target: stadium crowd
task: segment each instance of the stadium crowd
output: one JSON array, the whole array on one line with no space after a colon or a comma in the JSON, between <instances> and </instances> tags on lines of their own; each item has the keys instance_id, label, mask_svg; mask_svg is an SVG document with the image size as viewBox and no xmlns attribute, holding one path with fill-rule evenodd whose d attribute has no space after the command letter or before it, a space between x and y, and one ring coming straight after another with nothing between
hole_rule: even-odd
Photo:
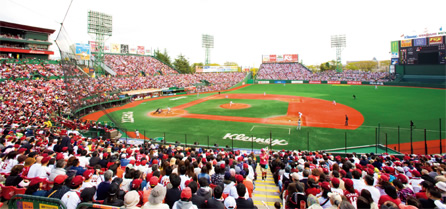
<instances>
[{"instance_id":1,"label":"stadium crowd","mask_svg":"<svg viewBox=\"0 0 446 209\"><path fill-rule=\"evenodd\" d=\"M163 75L174 74L178 74L178 72L156 59L152 57L148 56L133 56L111 55L105 55L104 59L104 63L117 73L119 75L138 75L142 72L148 75L153 75L160 73L157 71L161 71Z\"/></svg>"},{"instance_id":2,"label":"stadium crowd","mask_svg":"<svg viewBox=\"0 0 446 209\"><path fill-rule=\"evenodd\" d=\"M313 73L298 63L288 64L290 63L276 63L274 64L262 64L257 75L257 79L274 80L302 80L325 81L358 81L381 82L385 82L389 81L389 72L374 72L355 70L345 70L341 72L337 72L334 70L330 70L322 72Z\"/></svg>"},{"instance_id":3,"label":"stadium crowd","mask_svg":"<svg viewBox=\"0 0 446 209\"><path fill-rule=\"evenodd\" d=\"M256 168L260 165L262 181L266 179L267 168L271 170L274 181L278 187L282 201L275 204L284 208L339 208L346 209L369 208L398 209L433 208L446 208L445 201L446 193L445 156L435 155L405 155L400 159L392 155L384 154L376 155L372 153L360 155L352 154L342 157L322 152L292 151L270 151L262 149L259 156L246 152L219 149L187 148L171 145L158 145L149 143L137 145L102 138L88 139L66 130L58 129L43 133L33 128L25 132L21 129L27 125L20 124L16 127L9 125L2 125L0 144L2 160L0 170L4 183L3 190L8 186L23 188L24 193L37 196L57 198L66 204L68 209L75 209L80 202L94 202L108 205L135 209L156 208L174 209L193 208L257 208L252 199L255 189L257 178Z\"/></svg>"},{"instance_id":4,"label":"stadium crowd","mask_svg":"<svg viewBox=\"0 0 446 209\"><path fill-rule=\"evenodd\" d=\"M1 79L6 79L27 78L31 78L33 74L37 74L44 77L59 76L63 76L63 71L59 65L51 64L42 65L34 64L27 64L7 63L5 62L1 64L0 80Z\"/></svg>"}]
</instances>

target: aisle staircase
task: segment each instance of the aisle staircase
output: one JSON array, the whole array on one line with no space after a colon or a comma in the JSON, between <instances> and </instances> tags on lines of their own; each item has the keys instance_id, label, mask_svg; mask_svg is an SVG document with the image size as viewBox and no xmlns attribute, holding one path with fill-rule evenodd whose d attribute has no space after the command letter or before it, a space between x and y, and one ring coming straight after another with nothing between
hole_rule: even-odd
<instances>
[{"instance_id":1,"label":"aisle staircase","mask_svg":"<svg viewBox=\"0 0 446 209\"><path fill-rule=\"evenodd\" d=\"M262 181L260 167L260 165L257 166L257 172L256 170L258 177L256 182L255 180L255 188L253 192L253 199L254 203L258 208L259 209L274 209L274 203L277 202L282 202L279 191L278 186L275 185L272 174L268 168L267 179L264 181ZM261 202L265 202L268 207L268 208Z\"/></svg>"}]
</instances>

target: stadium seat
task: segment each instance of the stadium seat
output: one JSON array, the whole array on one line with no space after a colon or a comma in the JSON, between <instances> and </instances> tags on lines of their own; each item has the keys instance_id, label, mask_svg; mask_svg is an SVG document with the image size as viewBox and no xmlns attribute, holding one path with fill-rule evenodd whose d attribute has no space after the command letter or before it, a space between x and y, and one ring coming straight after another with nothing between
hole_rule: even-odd
<instances>
[{"instance_id":1,"label":"stadium seat","mask_svg":"<svg viewBox=\"0 0 446 209\"><path fill-rule=\"evenodd\" d=\"M2 184L0 184L1 190L2 190L1 192L1 196L3 200L9 200L13 197L15 193L14 188L15 190L15 186L5 186Z\"/></svg>"},{"instance_id":2,"label":"stadium seat","mask_svg":"<svg viewBox=\"0 0 446 209\"><path fill-rule=\"evenodd\" d=\"M19 194L25 194L26 188L20 188L14 187L14 195Z\"/></svg>"}]
</instances>

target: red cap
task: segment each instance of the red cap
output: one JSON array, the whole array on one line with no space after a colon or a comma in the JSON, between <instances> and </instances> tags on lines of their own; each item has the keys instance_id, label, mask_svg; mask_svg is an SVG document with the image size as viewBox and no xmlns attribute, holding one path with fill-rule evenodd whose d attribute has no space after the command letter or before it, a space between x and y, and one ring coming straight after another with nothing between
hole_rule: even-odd
<instances>
[{"instance_id":1,"label":"red cap","mask_svg":"<svg viewBox=\"0 0 446 209\"><path fill-rule=\"evenodd\" d=\"M193 179L189 179L185 181L185 186L188 187L189 183L193 181Z\"/></svg>"},{"instance_id":2,"label":"red cap","mask_svg":"<svg viewBox=\"0 0 446 209\"><path fill-rule=\"evenodd\" d=\"M347 174L345 170L340 170L340 174L343 176L347 176L345 175Z\"/></svg>"},{"instance_id":3,"label":"red cap","mask_svg":"<svg viewBox=\"0 0 446 209\"><path fill-rule=\"evenodd\" d=\"M389 176L388 176L384 174L382 174L380 178L382 181L388 182L390 180Z\"/></svg>"},{"instance_id":4,"label":"red cap","mask_svg":"<svg viewBox=\"0 0 446 209\"><path fill-rule=\"evenodd\" d=\"M87 179L91 178L93 176L94 170L92 169L88 169L90 170L86 170L83 174L84 178Z\"/></svg>"},{"instance_id":5,"label":"red cap","mask_svg":"<svg viewBox=\"0 0 446 209\"><path fill-rule=\"evenodd\" d=\"M18 151L18 153L21 153L26 152L27 149L25 148L20 148Z\"/></svg>"},{"instance_id":6,"label":"red cap","mask_svg":"<svg viewBox=\"0 0 446 209\"><path fill-rule=\"evenodd\" d=\"M141 160L141 165L144 166L147 164L147 160L143 160L142 162Z\"/></svg>"},{"instance_id":7,"label":"red cap","mask_svg":"<svg viewBox=\"0 0 446 209\"><path fill-rule=\"evenodd\" d=\"M181 199L185 198L186 199L190 199L192 197L192 193L190 188L188 187L187 187L183 189L181 193Z\"/></svg>"},{"instance_id":8,"label":"red cap","mask_svg":"<svg viewBox=\"0 0 446 209\"><path fill-rule=\"evenodd\" d=\"M416 177L421 177L421 175L419 171L415 169L410 172Z\"/></svg>"},{"instance_id":9,"label":"red cap","mask_svg":"<svg viewBox=\"0 0 446 209\"><path fill-rule=\"evenodd\" d=\"M137 179L133 180L132 184L132 188L137 188L141 185L142 181L142 179Z\"/></svg>"},{"instance_id":10,"label":"red cap","mask_svg":"<svg viewBox=\"0 0 446 209\"><path fill-rule=\"evenodd\" d=\"M152 176L149 181L151 187L155 187L158 183L159 179L157 176Z\"/></svg>"},{"instance_id":11,"label":"red cap","mask_svg":"<svg viewBox=\"0 0 446 209\"><path fill-rule=\"evenodd\" d=\"M225 164L221 163L223 164L220 164L220 168L223 169L225 169Z\"/></svg>"},{"instance_id":12,"label":"red cap","mask_svg":"<svg viewBox=\"0 0 446 209\"><path fill-rule=\"evenodd\" d=\"M15 143L14 148L19 148L20 146L20 144L16 144Z\"/></svg>"},{"instance_id":13,"label":"red cap","mask_svg":"<svg viewBox=\"0 0 446 209\"><path fill-rule=\"evenodd\" d=\"M152 162L152 165L157 164L158 164L158 160L156 159L155 158Z\"/></svg>"},{"instance_id":14,"label":"red cap","mask_svg":"<svg viewBox=\"0 0 446 209\"><path fill-rule=\"evenodd\" d=\"M343 179L345 186L349 187L353 187L353 181L352 180L347 178L343 178Z\"/></svg>"},{"instance_id":15,"label":"red cap","mask_svg":"<svg viewBox=\"0 0 446 209\"><path fill-rule=\"evenodd\" d=\"M340 184L340 180L337 178L332 178L331 181L333 185L339 185Z\"/></svg>"},{"instance_id":16,"label":"red cap","mask_svg":"<svg viewBox=\"0 0 446 209\"><path fill-rule=\"evenodd\" d=\"M68 147L63 147L62 150L64 152L68 150Z\"/></svg>"},{"instance_id":17,"label":"red cap","mask_svg":"<svg viewBox=\"0 0 446 209\"><path fill-rule=\"evenodd\" d=\"M78 175L74 177L71 182L71 186L78 186L82 184L84 180L84 178L80 175Z\"/></svg>"},{"instance_id":18,"label":"red cap","mask_svg":"<svg viewBox=\"0 0 446 209\"><path fill-rule=\"evenodd\" d=\"M134 165L136 161L134 160L132 160L128 163Z\"/></svg>"},{"instance_id":19,"label":"red cap","mask_svg":"<svg viewBox=\"0 0 446 209\"><path fill-rule=\"evenodd\" d=\"M57 178L54 179L54 183L58 184L62 184L68 177L69 176L61 174L55 177Z\"/></svg>"},{"instance_id":20,"label":"red cap","mask_svg":"<svg viewBox=\"0 0 446 209\"><path fill-rule=\"evenodd\" d=\"M330 190L331 188L329 183L327 182L322 182L319 184L321 187L322 188L325 190Z\"/></svg>"},{"instance_id":21,"label":"red cap","mask_svg":"<svg viewBox=\"0 0 446 209\"><path fill-rule=\"evenodd\" d=\"M50 162L48 161L52 158L48 156L46 157L45 157L41 160L41 164L46 164L44 163Z\"/></svg>"},{"instance_id":22,"label":"red cap","mask_svg":"<svg viewBox=\"0 0 446 209\"><path fill-rule=\"evenodd\" d=\"M57 153L56 158L56 160L64 159L64 155L61 153Z\"/></svg>"},{"instance_id":23,"label":"red cap","mask_svg":"<svg viewBox=\"0 0 446 209\"><path fill-rule=\"evenodd\" d=\"M244 181L244 179L242 175L238 174L235 176L237 183L240 183Z\"/></svg>"},{"instance_id":24,"label":"red cap","mask_svg":"<svg viewBox=\"0 0 446 209\"><path fill-rule=\"evenodd\" d=\"M373 176L374 174L374 170L370 168L367 168L366 170L367 174Z\"/></svg>"},{"instance_id":25,"label":"red cap","mask_svg":"<svg viewBox=\"0 0 446 209\"><path fill-rule=\"evenodd\" d=\"M402 182L400 183L407 184L408 182L408 180L406 176L402 174L400 174L396 177Z\"/></svg>"},{"instance_id":26,"label":"red cap","mask_svg":"<svg viewBox=\"0 0 446 209\"><path fill-rule=\"evenodd\" d=\"M244 163L243 166L243 168L249 168L249 165L246 163Z\"/></svg>"}]
</instances>

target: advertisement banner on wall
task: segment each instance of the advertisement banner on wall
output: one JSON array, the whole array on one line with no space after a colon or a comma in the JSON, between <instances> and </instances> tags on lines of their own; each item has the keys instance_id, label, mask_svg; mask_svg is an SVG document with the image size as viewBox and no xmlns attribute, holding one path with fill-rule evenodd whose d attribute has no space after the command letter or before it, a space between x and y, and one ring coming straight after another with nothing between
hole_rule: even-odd
<instances>
[{"instance_id":1,"label":"advertisement banner on wall","mask_svg":"<svg viewBox=\"0 0 446 209\"><path fill-rule=\"evenodd\" d=\"M411 47L412 45L412 40L411 39L409 40L401 40L401 47Z\"/></svg>"},{"instance_id":2,"label":"advertisement banner on wall","mask_svg":"<svg viewBox=\"0 0 446 209\"><path fill-rule=\"evenodd\" d=\"M104 52L110 52L110 46L108 45L104 45Z\"/></svg>"},{"instance_id":3,"label":"advertisement banner on wall","mask_svg":"<svg viewBox=\"0 0 446 209\"><path fill-rule=\"evenodd\" d=\"M303 84L303 81L291 81L292 84Z\"/></svg>"},{"instance_id":4,"label":"advertisement banner on wall","mask_svg":"<svg viewBox=\"0 0 446 209\"><path fill-rule=\"evenodd\" d=\"M136 54L136 50L137 51L135 47L130 47L130 54Z\"/></svg>"},{"instance_id":5,"label":"advertisement banner on wall","mask_svg":"<svg viewBox=\"0 0 446 209\"><path fill-rule=\"evenodd\" d=\"M137 54L141 55L145 55L145 47L143 46L137 46Z\"/></svg>"},{"instance_id":6,"label":"advertisement banner on wall","mask_svg":"<svg viewBox=\"0 0 446 209\"><path fill-rule=\"evenodd\" d=\"M145 52L146 55L150 55L151 54L151 50L150 49L146 49Z\"/></svg>"},{"instance_id":7,"label":"advertisement banner on wall","mask_svg":"<svg viewBox=\"0 0 446 209\"><path fill-rule=\"evenodd\" d=\"M111 53L120 53L121 51L121 47L120 49L121 45L119 44L112 43L111 46Z\"/></svg>"},{"instance_id":8,"label":"advertisement banner on wall","mask_svg":"<svg viewBox=\"0 0 446 209\"><path fill-rule=\"evenodd\" d=\"M340 84L340 81L327 81L327 84Z\"/></svg>"},{"instance_id":9,"label":"advertisement banner on wall","mask_svg":"<svg viewBox=\"0 0 446 209\"><path fill-rule=\"evenodd\" d=\"M121 52L119 53L124 54L128 54L129 52L129 45L123 44L121 44Z\"/></svg>"},{"instance_id":10,"label":"advertisement banner on wall","mask_svg":"<svg viewBox=\"0 0 446 209\"><path fill-rule=\"evenodd\" d=\"M443 44L443 36L438 36L436 37L430 37L429 40L429 45L432 45Z\"/></svg>"},{"instance_id":11,"label":"advertisement banner on wall","mask_svg":"<svg viewBox=\"0 0 446 209\"><path fill-rule=\"evenodd\" d=\"M76 43L75 46L75 51L76 56L77 56L82 60L90 60L91 52L91 48L90 44L86 44Z\"/></svg>"},{"instance_id":12,"label":"advertisement banner on wall","mask_svg":"<svg viewBox=\"0 0 446 209\"><path fill-rule=\"evenodd\" d=\"M97 48L96 42L94 41L89 41L89 43L91 47L91 52L95 52L98 51Z\"/></svg>"},{"instance_id":13,"label":"advertisement banner on wall","mask_svg":"<svg viewBox=\"0 0 446 209\"><path fill-rule=\"evenodd\" d=\"M258 84L269 84L269 81L258 81Z\"/></svg>"},{"instance_id":14,"label":"advertisement banner on wall","mask_svg":"<svg viewBox=\"0 0 446 209\"><path fill-rule=\"evenodd\" d=\"M399 58L391 58L391 65L398 65L399 61Z\"/></svg>"},{"instance_id":15,"label":"advertisement banner on wall","mask_svg":"<svg viewBox=\"0 0 446 209\"><path fill-rule=\"evenodd\" d=\"M275 81L274 82L274 83L279 84L284 84L287 82L283 80L277 80Z\"/></svg>"},{"instance_id":16,"label":"advertisement banner on wall","mask_svg":"<svg viewBox=\"0 0 446 209\"><path fill-rule=\"evenodd\" d=\"M262 63L287 63L298 62L298 54L276 54L272 55L262 55Z\"/></svg>"},{"instance_id":17,"label":"advertisement banner on wall","mask_svg":"<svg viewBox=\"0 0 446 209\"><path fill-rule=\"evenodd\" d=\"M347 81L347 84L354 85L360 85L363 83L360 81Z\"/></svg>"},{"instance_id":18,"label":"advertisement banner on wall","mask_svg":"<svg viewBox=\"0 0 446 209\"><path fill-rule=\"evenodd\" d=\"M399 54L399 41L392 41L391 44L391 58L398 58Z\"/></svg>"},{"instance_id":19,"label":"advertisement banner on wall","mask_svg":"<svg viewBox=\"0 0 446 209\"><path fill-rule=\"evenodd\" d=\"M269 55L269 62L276 62L276 55Z\"/></svg>"},{"instance_id":20,"label":"advertisement banner on wall","mask_svg":"<svg viewBox=\"0 0 446 209\"><path fill-rule=\"evenodd\" d=\"M427 45L427 43L426 38L417 38L419 39L414 39L413 42L414 42L414 46L423 46Z\"/></svg>"},{"instance_id":21,"label":"advertisement banner on wall","mask_svg":"<svg viewBox=\"0 0 446 209\"><path fill-rule=\"evenodd\" d=\"M309 81L309 84L321 84L321 81Z\"/></svg>"},{"instance_id":22,"label":"advertisement banner on wall","mask_svg":"<svg viewBox=\"0 0 446 209\"><path fill-rule=\"evenodd\" d=\"M198 68L197 67L196 72L201 72L205 73L210 72L236 72L238 71L238 67L236 66L203 66L202 68Z\"/></svg>"}]
</instances>

